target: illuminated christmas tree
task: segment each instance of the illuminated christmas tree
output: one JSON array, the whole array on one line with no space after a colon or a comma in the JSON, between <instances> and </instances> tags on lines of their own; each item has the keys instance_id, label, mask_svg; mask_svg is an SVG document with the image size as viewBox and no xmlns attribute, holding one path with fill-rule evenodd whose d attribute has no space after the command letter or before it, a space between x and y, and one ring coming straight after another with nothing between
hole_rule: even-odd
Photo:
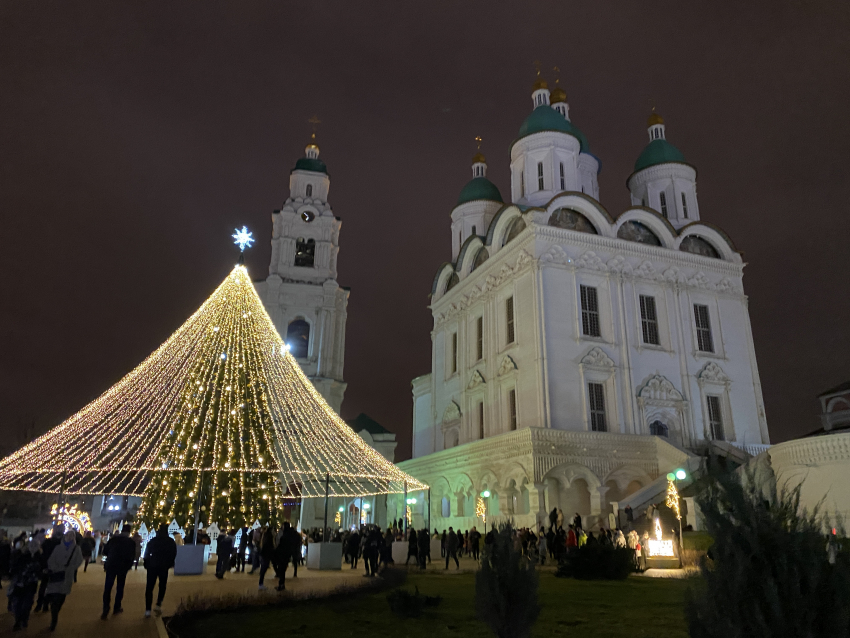
<instances>
[{"instance_id":1,"label":"illuminated christmas tree","mask_svg":"<svg viewBox=\"0 0 850 638\"><path fill-rule=\"evenodd\" d=\"M334 413L301 370L276 331L255 290L245 267L239 264L204 304L161 347L118 383L71 418L0 462L0 488L84 494L127 494L144 496L139 516L150 528L175 518L181 526L193 520L198 506L201 521L230 527L272 518L287 490L304 498L392 493L428 487L403 472L370 447ZM245 228L234 236L243 246L251 242Z\"/></svg>"}]
</instances>

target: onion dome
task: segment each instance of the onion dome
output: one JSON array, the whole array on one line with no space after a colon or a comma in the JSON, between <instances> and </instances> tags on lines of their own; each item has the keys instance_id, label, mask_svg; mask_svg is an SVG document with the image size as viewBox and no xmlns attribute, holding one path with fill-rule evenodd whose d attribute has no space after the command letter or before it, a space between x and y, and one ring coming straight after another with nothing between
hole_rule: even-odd
<instances>
[{"instance_id":1,"label":"onion dome","mask_svg":"<svg viewBox=\"0 0 850 638\"><path fill-rule=\"evenodd\" d=\"M565 91L557 84L553 90L552 89L550 100L551 104L555 104L565 102L567 101L567 96Z\"/></svg>"},{"instance_id":2,"label":"onion dome","mask_svg":"<svg viewBox=\"0 0 850 638\"><path fill-rule=\"evenodd\" d=\"M674 146L667 141L665 127L663 118L653 110L648 119L647 123L650 142L641 153L634 165L634 173L652 166L668 163L678 163L687 164L683 154Z\"/></svg>"},{"instance_id":3,"label":"onion dome","mask_svg":"<svg viewBox=\"0 0 850 638\"><path fill-rule=\"evenodd\" d=\"M479 151L473 158L472 162L473 179L466 184L460 193L457 204L458 205L477 200L484 200L504 203L499 190L486 176L486 170L487 166L485 157Z\"/></svg>"},{"instance_id":4,"label":"onion dome","mask_svg":"<svg viewBox=\"0 0 850 638\"><path fill-rule=\"evenodd\" d=\"M548 85L546 81L538 74L538 75L533 86L533 92L539 90L544 89L548 89Z\"/></svg>"},{"instance_id":5,"label":"onion dome","mask_svg":"<svg viewBox=\"0 0 850 638\"><path fill-rule=\"evenodd\" d=\"M561 132L571 135L579 141L581 152L589 152L589 145L587 139L583 133L560 113L548 105L541 105L534 109L520 126L518 140L535 133L548 131Z\"/></svg>"},{"instance_id":6,"label":"onion dome","mask_svg":"<svg viewBox=\"0 0 850 638\"><path fill-rule=\"evenodd\" d=\"M294 170L303 170L315 172L319 172L327 174L327 169L326 165L322 160L318 159L319 153L319 148L316 142L316 136L314 132L311 137L311 143L305 149L305 157L297 160Z\"/></svg>"},{"instance_id":7,"label":"onion dome","mask_svg":"<svg viewBox=\"0 0 850 638\"><path fill-rule=\"evenodd\" d=\"M653 110L648 119L647 123L647 127L650 127L661 124L665 124L663 119L653 108Z\"/></svg>"}]
</instances>

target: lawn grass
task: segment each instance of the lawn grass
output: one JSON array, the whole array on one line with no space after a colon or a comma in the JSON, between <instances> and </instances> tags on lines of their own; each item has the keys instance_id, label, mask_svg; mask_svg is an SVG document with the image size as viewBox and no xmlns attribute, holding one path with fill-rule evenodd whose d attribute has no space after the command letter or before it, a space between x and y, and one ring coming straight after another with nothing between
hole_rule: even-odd
<instances>
[{"instance_id":1,"label":"lawn grass","mask_svg":"<svg viewBox=\"0 0 850 638\"><path fill-rule=\"evenodd\" d=\"M377 635L398 638L438 638L444 636L456 636L466 638L492 638L489 628L475 617L474 575L411 574L403 588L412 591L415 585L423 595L440 595L444 599L438 607L426 609L420 618L404 619L391 614L386 599L387 592L365 595L352 595L349 599L333 602L309 601L292 608L254 608L246 611L209 613L200 618L190 627L182 627L178 638L206 638L217 635L230 637L276 635L299 636L348 636ZM580 636L584 638L631 638L642 636L657 638L687 638L683 609L687 582L682 580L632 577L624 581L580 581L556 578L550 571L540 573L540 614L533 636Z\"/></svg>"}]
</instances>

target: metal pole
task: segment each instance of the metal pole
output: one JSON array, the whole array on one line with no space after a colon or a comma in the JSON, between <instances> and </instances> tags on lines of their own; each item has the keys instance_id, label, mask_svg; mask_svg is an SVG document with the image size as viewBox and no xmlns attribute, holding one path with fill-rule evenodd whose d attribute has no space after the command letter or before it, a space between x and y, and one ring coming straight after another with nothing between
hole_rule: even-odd
<instances>
[{"instance_id":1,"label":"metal pole","mask_svg":"<svg viewBox=\"0 0 850 638\"><path fill-rule=\"evenodd\" d=\"M205 473L201 469L200 476L198 492L198 500L196 506L194 521L193 536L193 544L197 544L198 533L199 525L199 519L202 495L203 485L203 474Z\"/></svg>"},{"instance_id":2,"label":"metal pole","mask_svg":"<svg viewBox=\"0 0 850 638\"><path fill-rule=\"evenodd\" d=\"M324 542L328 542L326 538L327 531L328 525L328 509L329 487L329 472L326 475L326 492L325 497L324 518L324 522L323 533L322 537Z\"/></svg>"},{"instance_id":3,"label":"metal pole","mask_svg":"<svg viewBox=\"0 0 850 638\"><path fill-rule=\"evenodd\" d=\"M429 532L429 539L430 537L430 529L431 517L430 519L431 511L431 490L429 486L428 491L428 514L427 518L428 522L427 524L427 528Z\"/></svg>"},{"instance_id":4,"label":"metal pole","mask_svg":"<svg viewBox=\"0 0 850 638\"><path fill-rule=\"evenodd\" d=\"M679 556L680 568L682 565L683 543L682 529L681 514L681 505L680 503L678 520L679 524ZM676 482L677 498L679 497L678 478L678 476Z\"/></svg>"},{"instance_id":5,"label":"metal pole","mask_svg":"<svg viewBox=\"0 0 850 638\"><path fill-rule=\"evenodd\" d=\"M408 495L407 487L407 483L405 480L404 485L404 501L402 505L403 511L403 530L406 539L407 533L407 527L408 523L407 518L407 493Z\"/></svg>"},{"instance_id":6,"label":"metal pole","mask_svg":"<svg viewBox=\"0 0 850 638\"><path fill-rule=\"evenodd\" d=\"M66 480L67 470L63 470L62 481L60 485L60 489L59 498L57 504L57 512L58 522L62 522L65 507L64 500L64 491ZM57 521L54 519L54 528L57 524Z\"/></svg>"}]
</instances>

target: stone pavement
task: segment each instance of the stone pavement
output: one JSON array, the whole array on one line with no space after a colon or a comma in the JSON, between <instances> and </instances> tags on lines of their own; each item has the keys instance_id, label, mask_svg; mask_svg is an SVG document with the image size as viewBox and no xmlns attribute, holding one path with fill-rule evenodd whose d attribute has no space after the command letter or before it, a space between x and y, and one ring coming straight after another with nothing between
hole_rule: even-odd
<instances>
[{"instance_id":1,"label":"stone pavement","mask_svg":"<svg viewBox=\"0 0 850 638\"><path fill-rule=\"evenodd\" d=\"M10 632L14 621L4 602L0 616L0 636L52 635L64 638L99 638L103 636L119 636L123 638L161 638L154 617L144 619L144 595L146 572L143 567L128 573L123 602L124 613L101 620L103 587L105 573L101 566L89 565L88 572L78 571L78 578L60 613L57 631L51 635L47 630L50 620L50 613L31 614L28 630L20 632ZM214 565L207 565L207 574L195 576L169 576L167 592L163 605L163 615L168 616L174 613L182 598L195 595L208 596L242 594L274 596L277 582L271 569L266 577L267 590L258 592L258 574L229 573L220 581L214 577ZM297 579L292 578L292 567L287 572L287 589L291 591L328 591L342 584L356 584L362 581L363 569L351 570L347 565L343 570L318 572L301 567Z\"/></svg>"}]
</instances>

